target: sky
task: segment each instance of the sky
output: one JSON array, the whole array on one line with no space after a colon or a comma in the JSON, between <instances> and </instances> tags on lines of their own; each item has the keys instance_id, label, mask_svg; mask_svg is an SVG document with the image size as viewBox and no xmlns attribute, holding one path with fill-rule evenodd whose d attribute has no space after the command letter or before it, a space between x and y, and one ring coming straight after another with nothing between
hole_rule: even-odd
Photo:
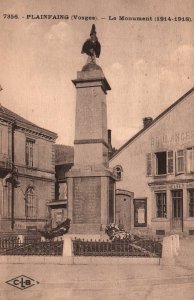
<instances>
[{"instance_id":1,"label":"sky","mask_svg":"<svg viewBox=\"0 0 194 300\"><path fill-rule=\"evenodd\" d=\"M81 70L87 59L86 55L81 54L81 46L89 36L92 24L96 25L97 35L102 47L101 55L97 62L102 68L111 88L107 96L108 126L112 131L112 145L118 148L143 127L142 119L149 116L154 118L194 86L194 0L110 0L106 1L98 0L0 0L0 84L3 89L0 93L0 103L8 108L40 126L58 133L57 143L69 145L73 145L74 134L76 90L72 82L77 76L77 71ZM47 20L27 18L27 15L47 15L67 15L69 19L59 20L51 19ZM119 20L119 16L130 17L151 17L153 21L141 21ZM95 20L81 20L71 16L90 17L95 17ZM177 17L189 17L193 21L175 21ZM18 19L7 19L6 14L18 15ZM167 17L168 21L155 21L155 17Z\"/></svg>"}]
</instances>

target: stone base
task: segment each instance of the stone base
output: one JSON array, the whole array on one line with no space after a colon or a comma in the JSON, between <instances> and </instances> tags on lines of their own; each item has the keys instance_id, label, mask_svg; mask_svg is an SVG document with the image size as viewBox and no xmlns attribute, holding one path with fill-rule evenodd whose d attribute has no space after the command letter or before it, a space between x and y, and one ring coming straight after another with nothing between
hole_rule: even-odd
<instances>
[{"instance_id":1,"label":"stone base","mask_svg":"<svg viewBox=\"0 0 194 300\"><path fill-rule=\"evenodd\" d=\"M69 231L69 234L98 234L102 233L102 231L101 224L71 224Z\"/></svg>"},{"instance_id":2,"label":"stone base","mask_svg":"<svg viewBox=\"0 0 194 300\"><path fill-rule=\"evenodd\" d=\"M71 234L69 233L64 236L66 236L72 239L72 240L77 239L86 240L91 241L89 240L95 241L96 239L96 241L104 239L107 240L107 238L105 239L103 235L103 237L99 234Z\"/></svg>"},{"instance_id":3,"label":"stone base","mask_svg":"<svg viewBox=\"0 0 194 300\"><path fill-rule=\"evenodd\" d=\"M171 266L175 265L175 259L171 257L172 258L161 258L160 261L160 265L167 266Z\"/></svg>"}]
</instances>

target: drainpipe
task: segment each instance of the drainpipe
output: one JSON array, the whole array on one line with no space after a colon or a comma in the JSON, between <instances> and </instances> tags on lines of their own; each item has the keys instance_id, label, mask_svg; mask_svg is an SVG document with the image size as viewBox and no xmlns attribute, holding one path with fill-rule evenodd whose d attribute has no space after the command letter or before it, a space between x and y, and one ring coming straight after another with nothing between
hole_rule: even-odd
<instances>
[{"instance_id":1,"label":"drainpipe","mask_svg":"<svg viewBox=\"0 0 194 300\"><path fill-rule=\"evenodd\" d=\"M14 213L15 195L15 184L14 180L12 180L11 187L11 227L12 231L14 230L14 226L15 222ZM14 154L15 150L14 139L15 125L15 121L12 125L11 142L12 143L11 147L11 151L12 167L12 171L11 171L13 175L15 163L15 152Z\"/></svg>"}]
</instances>

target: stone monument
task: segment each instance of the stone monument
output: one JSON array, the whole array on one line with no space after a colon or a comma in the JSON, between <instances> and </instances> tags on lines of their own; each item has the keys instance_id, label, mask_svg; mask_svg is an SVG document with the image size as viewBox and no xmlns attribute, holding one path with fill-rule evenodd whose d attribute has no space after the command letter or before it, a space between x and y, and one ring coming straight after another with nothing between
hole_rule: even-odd
<instances>
[{"instance_id":1,"label":"stone monument","mask_svg":"<svg viewBox=\"0 0 194 300\"><path fill-rule=\"evenodd\" d=\"M77 72L77 79L73 80L76 90L76 106L75 129L74 152L74 165L67 175L68 193L68 217L71 221L70 233L87 234L100 234L108 223L114 222L115 214L115 197L114 193L115 187L115 179L108 167L108 144L107 121L107 115L106 94L111 88L100 66L96 64L96 59L100 54L101 47L96 35L95 25L93 25L90 35L90 39L86 40L82 48L82 53L86 53L88 56L87 64L83 66L82 70Z\"/></svg>"}]
</instances>

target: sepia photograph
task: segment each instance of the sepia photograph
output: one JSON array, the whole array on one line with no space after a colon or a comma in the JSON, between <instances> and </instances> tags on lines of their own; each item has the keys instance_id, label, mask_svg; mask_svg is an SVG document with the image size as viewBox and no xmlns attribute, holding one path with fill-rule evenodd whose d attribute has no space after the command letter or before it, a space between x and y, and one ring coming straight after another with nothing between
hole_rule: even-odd
<instances>
[{"instance_id":1,"label":"sepia photograph","mask_svg":"<svg viewBox=\"0 0 194 300\"><path fill-rule=\"evenodd\" d=\"M82 0L0 0L0 229L0 300L38 299L43 300L173 300L194 300L194 25L194 0Z\"/></svg>"}]
</instances>

